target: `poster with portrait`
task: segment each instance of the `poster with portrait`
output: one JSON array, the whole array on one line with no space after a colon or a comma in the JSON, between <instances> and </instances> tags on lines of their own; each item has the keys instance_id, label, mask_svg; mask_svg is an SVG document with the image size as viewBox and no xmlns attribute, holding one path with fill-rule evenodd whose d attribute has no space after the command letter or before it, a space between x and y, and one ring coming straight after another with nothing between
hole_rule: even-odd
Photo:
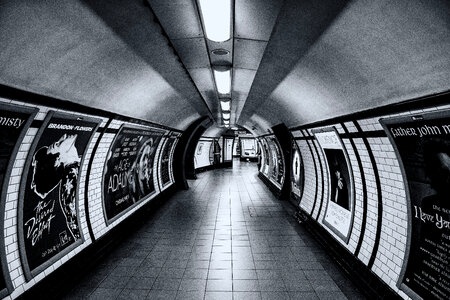
<instances>
[{"instance_id":1,"label":"poster with portrait","mask_svg":"<svg viewBox=\"0 0 450 300\"><path fill-rule=\"evenodd\" d=\"M271 177L272 180L276 185L277 186L281 188L282 184L283 186L284 178L284 162L283 155L281 151L281 147L280 147L276 138L272 136L267 139L269 144L269 148L271 153L271 163L272 163L270 167Z\"/></svg>"},{"instance_id":2,"label":"poster with portrait","mask_svg":"<svg viewBox=\"0 0 450 300\"><path fill-rule=\"evenodd\" d=\"M303 193L304 181L304 169L303 162L299 148L295 140L292 138L291 161L292 165L291 166L291 187L292 197L296 204L299 204L301 198Z\"/></svg>"},{"instance_id":3,"label":"poster with portrait","mask_svg":"<svg viewBox=\"0 0 450 300\"><path fill-rule=\"evenodd\" d=\"M174 147L177 141L177 136L172 134L166 139L166 140L163 147L161 151L160 162L160 175L162 187L166 187L169 183L173 182L173 180L171 172L171 164L173 157L173 153Z\"/></svg>"},{"instance_id":4,"label":"poster with portrait","mask_svg":"<svg viewBox=\"0 0 450 300\"><path fill-rule=\"evenodd\" d=\"M166 131L155 129L150 130L142 127L128 126L123 125L116 136L108 152L104 169L103 182L103 201L105 216L108 224L109 224L137 203L148 197L156 192L154 181L154 160L159 143Z\"/></svg>"},{"instance_id":5,"label":"poster with portrait","mask_svg":"<svg viewBox=\"0 0 450 300\"><path fill-rule=\"evenodd\" d=\"M313 131L315 137L322 149L327 163L328 183L328 197L325 215L323 220L324 224L343 240L348 242L351 225L353 220L354 206L354 187L353 178L348 156L343 144L335 128L332 127Z\"/></svg>"},{"instance_id":6,"label":"poster with portrait","mask_svg":"<svg viewBox=\"0 0 450 300\"><path fill-rule=\"evenodd\" d=\"M403 174L409 209L408 245L402 272L398 286L413 298L434 299L450 299L450 271L449 267L450 251L450 111L445 111L412 116L406 116L380 120L385 129L396 152Z\"/></svg>"},{"instance_id":7,"label":"poster with portrait","mask_svg":"<svg viewBox=\"0 0 450 300\"><path fill-rule=\"evenodd\" d=\"M50 111L44 121L31 147L24 169L20 191L18 228L21 254L27 280L43 270L49 265L83 242L83 236L80 226L78 204L79 176L85 153L91 139L101 120L82 116L77 116Z\"/></svg>"},{"instance_id":8,"label":"poster with portrait","mask_svg":"<svg viewBox=\"0 0 450 300\"><path fill-rule=\"evenodd\" d=\"M38 110L33 108L29 108L12 105L4 103L0 103L0 187L1 205L0 214L4 217L7 191L9 184L9 180L14 163L14 159L17 153L24 136ZM2 230L0 235L1 267L3 274L0 278L0 297L5 297L12 289L12 285L10 281L9 272L6 263L4 239L4 231ZM0 218L0 228L4 228L3 218Z\"/></svg>"}]
</instances>

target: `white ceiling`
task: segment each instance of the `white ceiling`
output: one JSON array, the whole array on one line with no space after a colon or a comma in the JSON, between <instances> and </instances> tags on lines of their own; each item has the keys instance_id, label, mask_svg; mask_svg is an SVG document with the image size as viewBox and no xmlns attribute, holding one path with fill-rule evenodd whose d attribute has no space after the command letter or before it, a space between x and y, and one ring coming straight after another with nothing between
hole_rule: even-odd
<instances>
[{"instance_id":1,"label":"white ceiling","mask_svg":"<svg viewBox=\"0 0 450 300\"><path fill-rule=\"evenodd\" d=\"M233 38L223 43L214 43L205 39L195 0L127 0L71 0L49 1L0 1L0 83L41 94L181 129L200 116L210 116L220 125L220 107L211 70L214 65L229 65L233 67L232 102L232 124L237 123L259 134L266 133L267 129L282 122L291 127L449 90L450 72L450 2L446 0L380 0L376 1L310 0L234 0ZM231 52L225 56L216 56L210 51L221 47Z\"/></svg>"}]
</instances>

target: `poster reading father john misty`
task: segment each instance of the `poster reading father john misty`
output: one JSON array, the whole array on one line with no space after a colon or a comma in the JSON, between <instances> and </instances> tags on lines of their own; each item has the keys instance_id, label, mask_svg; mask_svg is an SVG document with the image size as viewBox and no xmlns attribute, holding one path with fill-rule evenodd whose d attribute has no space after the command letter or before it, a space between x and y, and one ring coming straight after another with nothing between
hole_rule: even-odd
<instances>
[{"instance_id":1,"label":"poster reading father john misty","mask_svg":"<svg viewBox=\"0 0 450 300\"><path fill-rule=\"evenodd\" d=\"M9 177L19 145L37 110L25 108L9 105L2 103L0 109L0 194L2 203L0 204L4 207L7 195L7 190L9 183ZM9 281L9 275L4 276L0 276L0 297L6 296L5 290L7 282L7 277ZM1 234L2 237L0 243L1 251L4 251L3 238L3 234ZM2 264L2 268L5 274L9 273L6 266ZM0 221L1 229L3 226Z\"/></svg>"},{"instance_id":2,"label":"poster reading father john misty","mask_svg":"<svg viewBox=\"0 0 450 300\"><path fill-rule=\"evenodd\" d=\"M103 185L104 206L107 222L124 212L138 202L155 192L154 179L155 174L153 168L156 150L161 139L165 132L158 130L148 130L138 127L122 127L116 137L108 153L104 172Z\"/></svg>"},{"instance_id":3,"label":"poster reading father john misty","mask_svg":"<svg viewBox=\"0 0 450 300\"><path fill-rule=\"evenodd\" d=\"M78 188L80 169L83 157L91 139L99 124L99 120L54 112L50 111L34 141L27 160L21 187L21 199L19 211L19 233L22 255L26 257L24 265L28 267L26 274L38 272L46 267L45 263L57 256L66 249L82 243L82 234L79 222L78 199ZM39 266L42 269L36 270Z\"/></svg>"},{"instance_id":4,"label":"poster reading father john misty","mask_svg":"<svg viewBox=\"0 0 450 300\"><path fill-rule=\"evenodd\" d=\"M424 299L450 299L450 154L450 111L443 112L380 120L396 150L402 169L409 202L410 227L409 238L410 244L406 256L403 274L400 278L400 287L412 297L420 297Z\"/></svg>"},{"instance_id":5,"label":"poster reading father john misty","mask_svg":"<svg viewBox=\"0 0 450 300\"><path fill-rule=\"evenodd\" d=\"M353 212L353 203L354 199L353 192L353 180L348 158L341 140L338 135L337 131L333 128L328 128L318 131L314 131L314 135L322 148L327 162L328 170L328 196L329 196L325 215L323 222L337 235L346 242L348 242L350 227L351 227Z\"/></svg>"}]
</instances>

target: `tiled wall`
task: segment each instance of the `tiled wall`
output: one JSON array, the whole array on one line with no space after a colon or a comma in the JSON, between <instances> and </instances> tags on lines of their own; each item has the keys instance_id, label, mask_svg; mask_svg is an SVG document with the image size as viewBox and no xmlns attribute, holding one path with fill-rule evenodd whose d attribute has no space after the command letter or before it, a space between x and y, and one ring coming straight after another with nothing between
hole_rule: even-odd
<instances>
[{"instance_id":1,"label":"tiled wall","mask_svg":"<svg viewBox=\"0 0 450 300\"><path fill-rule=\"evenodd\" d=\"M16 298L62 265L92 243L89 232L87 218L89 218L95 238L102 236L149 201L159 193L159 176L154 176L154 181L156 192L153 196L133 207L107 227L104 217L101 190L102 192L102 179L106 156L116 133L105 133L102 137L94 156L90 174L87 174L88 165L91 159L93 149L100 136L100 131L95 132L88 146L81 170L78 191L78 204L80 225L84 238L84 242L62 257L46 269L28 281L25 278L19 249L18 234L18 216L19 188L25 163L29 150L38 131L38 128L30 127L27 131L17 155L14 159L14 164L10 178L5 202L4 229L6 260L13 287L12 292L5 299L12 299ZM7 103L21 106L34 107L40 109L34 120L43 121L49 111L52 110L77 115L89 116L101 119L100 129L107 125L108 118L71 112L65 110L36 105L0 98L0 104ZM113 131L117 130L125 122L114 120L107 127ZM158 147L154 161L153 170L157 169L159 155L164 139L162 139ZM85 187L87 178L89 179L88 202L88 208L85 207ZM170 173L172 173L173 150L175 143L171 151L170 168ZM173 184L173 174L169 174L171 179Z\"/></svg>"},{"instance_id":2,"label":"tiled wall","mask_svg":"<svg viewBox=\"0 0 450 300\"><path fill-rule=\"evenodd\" d=\"M300 202L299 207L326 230L350 252L355 254L358 243L361 243L359 251L355 257L367 266L372 259L371 271L404 299L410 298L397 287L407 246L408 215L406 194L401 170L393 147L388 138L380 134L371 137L370 132L382 132L383 128L379 121L380 118L417 114L434 111L449 109L450 105L446 105L420 110L408 111L401 113L389 115L381 115L374 118L350 121L344 123L351 137L346 136L341 124L331 124L325 127L333 126L343 138L341 138L350 161L355 189L354 215L351 234L347 244L323 223L323 216L325 212L329 185L326 162L319 143L314 139L306 137L303 130L293 130L292 134L298 144L304 163L305 184L303 196ZM365 144L362 135L358 136L358 125L367 135ZM382 215L379 216L379 201L378 188L381 192ZM365 231L361 233L363 226L363 217L365 205L366 209ZM363 183L366 187L366 204L363 203ZM320 155L315 154L311 143L315 143ZM358 155L364 175L364 183L357 157ZM325 185L323 198L321 196L321 184ZM312 136L314 130L321 127L307 129ZM321 178L320 165L322 165L324 177ZM379 179L379 186L377 189L376 175ZM316 208L312 211L314 201L316 201ZM320 201L323 204L319 213ZM317 172L313 171L315 162ZM350 143L350 137L355 147ZM377 228L379 233L377 237Z\"/></svg>"}]
</instances>

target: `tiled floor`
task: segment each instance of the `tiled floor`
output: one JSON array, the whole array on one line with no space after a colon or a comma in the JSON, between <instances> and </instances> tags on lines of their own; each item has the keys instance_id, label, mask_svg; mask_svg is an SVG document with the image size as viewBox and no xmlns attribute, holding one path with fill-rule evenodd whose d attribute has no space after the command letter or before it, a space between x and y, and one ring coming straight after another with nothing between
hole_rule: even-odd
<instances>
[{"instance_id":1,"label":"tiled floor","mask_svg":"<svg viewBox=\"0 0 450 300\"><path fill-rule=\"evenodd\" d=\"M129 237L105 259L103 263L80 283L67 295L67 299L79 298L100 299L299 299L362 299L363 297L335 265L325 252L295 220L284 207L289 204L277 201L258 178L255 164L236 161L233 169L209 171L198 175L199 179L189 182L191 190L179 192L158 210L155 216Z\"/></svg>"}]
</instances>

